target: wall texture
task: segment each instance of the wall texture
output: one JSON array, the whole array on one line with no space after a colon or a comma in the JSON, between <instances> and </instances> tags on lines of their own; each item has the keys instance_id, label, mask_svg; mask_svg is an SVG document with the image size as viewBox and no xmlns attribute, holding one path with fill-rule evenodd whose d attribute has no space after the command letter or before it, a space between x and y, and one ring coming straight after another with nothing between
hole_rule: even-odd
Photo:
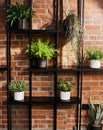
<instances>
[{"instance_id":1,"label":"wall texture","mask_svg":"<svg viewBox=\"0 0 103 130\"><path fill-rule=\"evenodd\" d=\"M85 54L85 49L94 46L101 48L103 48L103 0L85 0L84 21L84 52ZM28 35L17 34L13 33L12 35L11 50L11 60L12 80L16 79L19 80L26 80L28 84L29 75L28 74L28 59L24 52L25 48L29 41L28 39ZM33 18L32 23L33 21L32 28L35 29L50 29L55 27L54 20L54 13L53 7L54 5L52 0L33 0L33 8L36 12L36 16ZM83 75L83 98L82 103L88 103L89 96L93 97L95 103L103 103L103 77L102 73L90 72L84 72ZM32 125L33 129L38 130L52 130L53 126L53 115L52 106L47 106L33 106L32 113ZM46 75L38 74L34 74L33 77L32 88L33 86L33 95L39 96L44 95L53 95L53 80L54 76L52 74ZM58 109L57 122L58 130L72 130L72 127L75 126L75 117L76 113L75 106L71 106L67 109L63 106L59 106ZM6 65L6 21L5 4L4 0L1 0L0 3L0 65ZM13 126L14 130L25 130L28 126L28 107L20 105L19 107L14 105L12 109L12 118ZM6 88L6 72L0 73L0 128L7 130L7 109L5 101L7 97ZM63 66L67 65L71 66L76 64L75 54L73 52L73 48L69 47L69 52L67 48L68 46L65 42L65 36L61 36L60 45L60 49L62 53L61 59L59 59L59 63ZM63 8L62 6L63 13L61 17L65 18L65 12L66 12L72 9L75 13L77 9L76 0L63 0ZM69 75L65 74L60 74L59 78L68 79L74 81L76 86L76 77L74 73ZM82 112L82 127L85 128L88 122L86 112L84 109ZM33 39L36 39L40 37L53 39L53 37L48 35L33 35ZM75 86L72 91L72 95L75 95L76 91L76 87ZM28 95L28 91L26 91L26 95ZM71 60L68 63L68 58ZM12 0L13 3L16 0ZM18 1L22 2L21 0ZM62 23L61 26L62 29Z\"/></svg>"}]
</instances>

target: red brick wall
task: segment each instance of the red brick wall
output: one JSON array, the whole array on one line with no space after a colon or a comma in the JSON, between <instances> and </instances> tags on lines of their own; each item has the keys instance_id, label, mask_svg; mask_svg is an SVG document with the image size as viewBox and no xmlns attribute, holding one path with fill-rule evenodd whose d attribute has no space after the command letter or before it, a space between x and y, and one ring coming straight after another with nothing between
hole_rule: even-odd
<instances>
[{"instance_id":1,"label":"red brick wall","mask_svg":"<svg viewBox=\"0 0 103 130\"><path fill-rule=\"evenodd\" d=\"M103 21L103 1L101 0L85 0L84 23L84 50L87 48L91 46L95 46L103 48ZM22 80L26 80L28 83L28 69L27 71L28 63L27 57L25 54L24 50L28 42L28 37L25 33L25 35L19 34L15 35L13 32L12 36L11 51L11 57L12 61L11 65L12 69L12 79ZM90 96L91 96L95 99L95 103L99 103L97 102L103 103L103 77L102 73L94 73L87 72L83 73L83 103L87 103ZM37 12L35 17L33 19L33 26L31 27L38 29L47 29L54 28L53 11L53 4L52 0L33 0L34 4L33 3L33 8ZM36 130L38 130L44 128L44 130L49 130L53 128L53 112L51 108L53 106L41 106L43 107L37 106L33 106L32 113L32 127ZM33 90L33 95L41 96L42 95L53 95L53 76L44 74L46 75L38 74L40 75L35 74L37 75L33 75L33 84L32 82ZM75 106L73 106L68 109L67 108L63 106L59 106L58 108L57 123L58 129L63 130L72 130L72 128L75 124L75 114L76 116ZM5 13L5 5L4 0L1 0L0 3L0 65L5 65L6 63L6 44ZM7 116L6 105L4 102L6 99L6 72L2 72L4 73L0 73L0 124L0 128L2 129L7 127ZM22 106L14 106L12 110L12 116L13 128L27 128L28 124L28 107L24 106L20 105ZM64 12L68 10L73 9L74 9L76 13L76 0L64 0L63 7ZM64 46L65 45L64 36L61 36L61 39L60 44L61 42L60 51L62 47L63 53L63 55L61 59L63 61L58 61L63 65L65 65L64 60L65 62L66 55L68 54L68 50L66 50L68 45ZM76 83L76 78L75 74L69 75L65 74L61 74L59 78L70 79ZM86 112L84 110L82 113L82 123L83 127L85 127L87 122ZM72 54L68 57L71 59L68 65L71 65L76 64L74 56L74 54ZM76 95L76 86L72 91L72 95ZM48 35L43 35L43 37L53 39L53 37ZM34 35L33 38L34 39L41 37L40 35ZM28 95L28 91L27 90L26 95ZM71 50L72 52L72 48L70 48ZM21 114L22 112L23 116Z\"/></svg>"}]
</instances>

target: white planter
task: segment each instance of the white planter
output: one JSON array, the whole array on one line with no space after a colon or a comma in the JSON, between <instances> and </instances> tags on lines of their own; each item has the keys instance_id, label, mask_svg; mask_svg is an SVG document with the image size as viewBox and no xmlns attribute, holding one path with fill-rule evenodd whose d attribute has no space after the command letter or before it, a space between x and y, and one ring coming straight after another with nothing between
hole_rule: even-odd
<instances>
[{"instance_id":1,"label":"white planter","mask_svg":"<svg viewBox=\"0 0 103 130\"><path fill-rule=\"evenodd\" d=\"M100 60L90 60L90 68L100 68L101 67L101 63Z\"/></svg>"},{"instance_id":2,"label":"white planter","mask_svg":"<svg viewBox=\"0 0 103 130\"><path fill-rule=\"evenodd\" d=\"M19 101L24 100L24 91L22 92L14 92L14 100Z\"/></svg>"},{"instance_id":3,"label":"white planter","mask_svg":"<svg viewBox=\"0 0 103 130\"><path fill-rule=\"evenodd\" d=\"M63 100L70 100L70 91L66 92L62 91L60 91L60 99Z\"/></svg>"}]
</instances>

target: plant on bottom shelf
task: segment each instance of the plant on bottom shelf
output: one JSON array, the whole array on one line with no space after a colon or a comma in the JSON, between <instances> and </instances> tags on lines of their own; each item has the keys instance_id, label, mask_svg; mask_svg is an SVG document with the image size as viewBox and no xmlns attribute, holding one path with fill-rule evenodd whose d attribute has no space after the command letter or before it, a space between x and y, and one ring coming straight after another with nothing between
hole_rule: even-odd
<instances>
[{"instance_id":1,"label":"plant on bottom shelf","mask_svg":"<svg viewBox=\"0 0 103 130\"><path fill-rule=\"evenodd\" d=\"M46 61L51 59L56 56L57 49L55 49L54 44L51 44L49 40L47 40L37 39L36 41L32 41L31 46L29 45L27 46L26 53L29 54L29 50L31 55L34 59L35 57L38 62L39 60L38 64L39 62L40 67L46 67ZM45 65L41 66L41 62L43 61L44 62L45 60Z\"/></svg>"},{"instance_id":2,"label":"plant on bottom shelf","mask_svg":"<svg viewBox=\"0 0 103 130\"><path fill-rule=\"evenodd\" d=\"M88 129L89 130L102 130L102 126L101 123L103 119L103 106L100 104L94 104L93 105L92 100L90 97L89 104L88 115L90 123Z\"/></svg>"},{"instance_id":3,"label":"plant on bottom shelf","mask_svg":"<svg viewBox=\"0 0 103 130\"><path fill-rule=\"evenodd\" d=\"M58 88L60 91L60 99L63 100L69 100L70 98L70 92L73 87L74 87L74 83L70 81L59 81L58 84Z\"/></svg>"},{"instance_id":4,"label":"plant on bottom shelf","mask_svg":"<svg viewBox=\"0 0 103 130\"><path fill-rule=\"evenodd\" d=\"M14 94L14 100L19 100L17 101L22 100L24 99L24 92L28 87L28 86L25 81L19 81L15 80L11 82L10 81L9 87L9 91L13 92Z\"/></svg>"}]
</instances>

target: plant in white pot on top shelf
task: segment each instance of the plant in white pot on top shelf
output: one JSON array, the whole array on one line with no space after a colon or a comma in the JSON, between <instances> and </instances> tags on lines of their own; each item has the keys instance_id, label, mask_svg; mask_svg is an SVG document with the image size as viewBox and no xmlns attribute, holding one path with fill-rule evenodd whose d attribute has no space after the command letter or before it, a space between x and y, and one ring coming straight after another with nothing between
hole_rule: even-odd
<instances>
[{"instance_id":1,"label":"plant in white pot on top shelf","mask_svg":"<svg viewBox=\"0 0 103 130\"><path fill-rule=\"evenodd\" d=\"M87 59L91 60L90 61L90 68L100 68L101 66L101 61L103 57L103 51L101 49L97 48L91 48L86 50Z\"/></svg>"},{"instance_id":2,"label":"plant in white pot on top shelf","mask_svg":"<svg viewBox=\"0 0 103 130\"><path fill-rule=\"evenodd\" d=\"M15 80L11 82L10 81L9 87L9 91L14 94L14 100L15 100L19 101L24 100L24 92L28 87L28 86L25 81L19 81Z\"/></svg>"},{"instance_id":3,"label":"plant in white pot on top shelf","mask_svg":"<svg viewBox=\"0 0 103 130\"><path fill-rule=\"evenodd\" d=\"M74 86L74 83L70 81L59 81L58 84L58 88L60 91L60 99L63 100L70 100L70 96L71 90Z\"/></svg>"},{"instance_id":4,"label":"plant in white pot on top shelf","mask_svg":"<svg viewBox=\"0 0 103 130\"><path fill-rule=\"evenodd\" d=\"M50 41L48 40L37 39L36 41L32 41L31 46L29 45L31 44L27 45L26 52L28 54L29 54L29 50L32 58L33 60L33 58L37 60L36 61L34 61L38 63L34 63L40 68L45 68L47 65L47 60L49 60L55 57L56 55L57 49L55 49L54 44L50 43Z\"/></svg>"}]
</instances>

